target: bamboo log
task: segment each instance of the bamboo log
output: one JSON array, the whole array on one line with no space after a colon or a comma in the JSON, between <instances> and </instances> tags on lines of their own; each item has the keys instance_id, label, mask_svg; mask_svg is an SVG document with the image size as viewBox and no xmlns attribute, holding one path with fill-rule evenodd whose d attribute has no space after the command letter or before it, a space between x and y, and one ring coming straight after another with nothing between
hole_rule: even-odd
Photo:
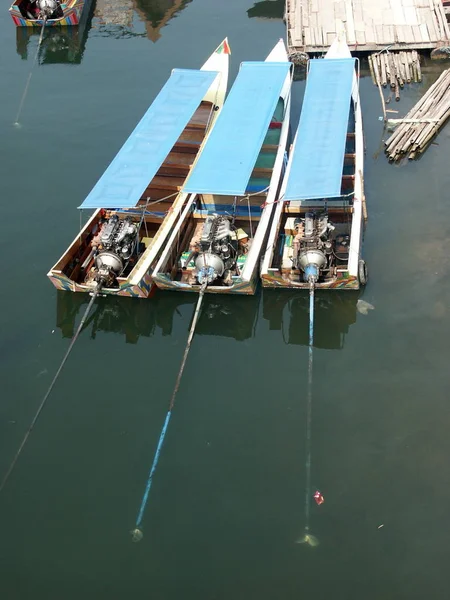
<instances>
[{"instance_id":1,"label":"bamboo log","mask_svg":"<svg viewBox=\"0 0 450 600\"><path fill-rule=\"evenodd\" d=\"M418 152L423 153L430 144L435 136L438 132L439 131L435 131L430 134L422 143L422 144L419 149ZM441 122L439 126L440 128L450 117L450 107L448 110L442 118Z\"/></svg>"},{"instance_id":2,"label":"bamboo log","mask_svg":"<svg viewBox=\"0 0 450 600\"><path fill-rule=\"evenodd\" d=\"M404 86L404 81L402 73L400 57L397 53L395 57L396 62L397 76L399 85L402 89Z\"/></svg>"},{"instance_id":3,"label":"bamboo log","mask_svg":"<svg viewBox=\"0 0 450 600\"><path fill-rule=\"evenodd\" d=\"M384 57L381 53L379 56L380 61L381 77L381 82L383 87L387 87L387 79L386 66L384 61Z\"/></svg>"},{"instance_id":4,"label":"bamboo log","mask_svg":"<svg viewBox=\"0 0 450 600\"><path fill-rule=\"evenodd\" d=\"M420 63L420 56L417 51L414 50L414 52L416 56L416 64L418 77L418 81L420 82L422 81L422 77Z\"/></svg>"},{"instance_id":5,"label":"bamboo log","mask_svg":"<svg viewBox=\"0 0 450 600\"><path fill-rule=\"evenodd\" d=\"M376 85L380 86L379 85L381 84L380 71L379 73L378 61L376 56L372 55L372 64L375 76L376 81Z\"/></svg>"},{"instance_id":6,"label":"bamboo log","mask_svg":"<svg viewBox=\"0 0 450 600\"><path fill-rule=\"evenodd\" d=\"M386 80L387 86L390 86L390 78L391 76L390 71L390 67L388 57L389 56L385 53L384 53L381 55L385 65L386 75Z\"/></svg>"},{"instance_id":7,"label":"bamboo log","mask_svg":"<svg viewBox=\"0 0 450 600\"><path fill-rule=\"evenodd\" d=\"M404 83L405 81L406 83L406 70L404 60L405 62L404 54L406 54L402 51L401 53L400 51L399 57L401 73L401 77Z\"/></svg>"},{"instance_id":8,"label":"bamboo log","mask_svg":"<svg viewBox=\"0 0 450 600\"><path fill-rule=\"evenodd\" d=\"M407 155L409 159L414 159L426 149L441 127L450 117L450 69L443 72L438 79L427 91L421 99L408 113L403 121L385 143L385 151L390 161L395 161ZM417 54L417 64L419 59Z\"/></svg>"},{"instance_id":9,"label":"bamboo log","mask_svg":"<svg viewBox=\"0 0 450 600\"><path fill-rule=\"evenodd\" d=\"M407 58L407 54L408 53L404 52L404 62L405 74L406 82L409 83L411 82L411 75L409 67L409 63Z\"/></svg>"},{"instance_id":10,"label":"bamboo log","mask_svg":"<svg viewBox=\"0 0 450 600\"><path fill-rule=\"evenodd\" d=\"M389 56L386 54L384 53L381 55L385 63L386 75L387 83L391 84L391 69L390 65Z\"/></svg>"},{"instance_id":11,"label":"bamboo log","mask_svg":"<svg viewBox=\"0 0 450 600\"><path fill-rule=\"evenodd\" d=\"M392 62L392 55L390 54L386 54L387 71L388 81L389 84L391 88L395 88L395 69Z\"/></svg>"},{"instance_id":12,"label":"bamboo log","mask_svg":"<svg viewBox=\"0 0 450 600\"><path fill-rule=\"evenodd\" d=\"M409 71L410 71L411 81L414 81L414 71L412 61L412 57L411 52L407 52L406 54L408 63Z\"/></svg>"},{"instance_id":13,"label":"bamboo log","mask_svg":"<svg viewBox=\"0 0 450 600\"><path fill-rule=\"evenodd\" d=\"M412 77L411 78L414 83L417 83L417 71L416 62L413 58L412 53L411 54L411 73Z\"/></svg>"},{"instance_id":14,"label":"bamboo log","mask_svg":"<svg viewBox=\"0 0 450 600\"><path fill-rule=\"evenodd\" d=\"M372 57L372 55L369 55L368 60L369 68L374 85L376 85L376 81L375 74L373 66Z\"/></svg>"}]
</instances>

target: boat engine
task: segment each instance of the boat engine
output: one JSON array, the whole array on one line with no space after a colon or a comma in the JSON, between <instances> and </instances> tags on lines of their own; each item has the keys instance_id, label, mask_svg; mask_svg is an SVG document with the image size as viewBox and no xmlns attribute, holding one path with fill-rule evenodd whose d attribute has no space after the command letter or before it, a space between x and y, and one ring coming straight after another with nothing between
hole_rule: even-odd
<instances>
[{"instance_id":1,"label":"boat engine","mask_svg":"<svg viewBox=\"0 0 450 600\"><path fill-rule=\"evenodd\" d=\"M211 283L220 277L226 285L231 285L231 269L235 266L238 252L238 243L236 239L236 235L232 231L232 227L230 218L220 215L211 215L206 218L201 235L200 240L196 241L196 249L198 253L195 260L195 274L199 284Z\"/></svg>"},{"instance_id":2,"label":"boat engine","mask_svg":"<svg viewBox=\"0 0 450 600\"><path fill-rule=\"evenodd\" d=\"M120 220L118 215L114 214L107 220L103 224L99 232L93 239L91 243L94 251L94 259L96 272L94 278L97 282L102 281L104 286L109 287L114 281L123 271L127 262L131 257L136 247L138 240L138 227L132 221L130 216Z\"/></svg>"},{"instance_id":3,"label":"boat engine","mask_svg":"<svg viewBox=\"0 0 450 600\"><path fill-rule=\"evenodd\" d=\"M57 13L62 12L60 6L60 2L57 0L36 0L36 4L38 11L38 19L45 19L58 18L59 14Z\"/></svg>"},{"instance_id":4,"label":"boat engine","mask_svg":"<svg viewBox=\"0 0 450 600\"><path fill-rule=\"evenodd\" d=\"M296 225L296 229L297 233L294 239L293 248L293 267L303 272L303 279L311 285L317 282L322 271L330 267L333 256L333 243L330 234L335 228L328 220L328 213L317 214L310 212L305 214L305 219L299 219Z\"/></svg>"}]
</instances>

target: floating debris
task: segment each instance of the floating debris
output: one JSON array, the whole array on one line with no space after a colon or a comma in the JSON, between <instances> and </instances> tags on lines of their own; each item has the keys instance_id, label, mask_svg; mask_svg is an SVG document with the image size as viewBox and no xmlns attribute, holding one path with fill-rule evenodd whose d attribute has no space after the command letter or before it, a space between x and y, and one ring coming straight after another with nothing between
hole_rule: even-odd
<instances>
[{"instance_id":1,"label":"floating debris","mask_svg":"<svg viewBox=\"0 0 450 600\"><path fill-rule=\"evenodd\" d=\"M136 528L131 531L132 539L132 541L136 543L142 540L143 536L143 535L142 531L138 528Z\"/></svg>"},{"instance_id":2,"label":"floating debris","mask_svg":"<svg viewBox=\"0 0 450 600\"><path fill-rule=\"evenodd\" d=\"M314 535L307 533L303 536L303 537L299 538L296 543L301 544L307 544L312 547L317 547L319 544L319 540Z\"/></svg>"},{"instance_id":3,"label":"floating debris","mask_svg":"<svg viewBox=\"0 0 450 600\"><path fill-rule=\"evenodd\" d=\"M322 494L319 490L316 490L316 491L313 496L314 499L317 505L319 506L325 502L324 498Z\"/></svg>"},{"instance_id":4,"label":"floating debris","mask_svg":"<svg viewBox=\"0 0 450 600\"><path fill-rule=\"evenodd\" d=\"M356 306L358 311L359 312L364 315L368 314L369 310L373 310L376 308L371 304L361 299L358 299Z\"/></svg>"}]
</instances>

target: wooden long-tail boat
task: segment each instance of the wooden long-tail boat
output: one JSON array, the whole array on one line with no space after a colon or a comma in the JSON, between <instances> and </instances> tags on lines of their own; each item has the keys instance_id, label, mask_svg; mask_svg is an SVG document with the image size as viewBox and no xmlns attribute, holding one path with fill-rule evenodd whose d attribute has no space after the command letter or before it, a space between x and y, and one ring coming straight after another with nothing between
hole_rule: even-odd
<instances>
[{"instance_id":1,"label":"wooden long-tail boat","mask_svg":"<svg viewBox=\"0 0 450 600\"><path fill-rule=\"evenodd\" d=\"M52 27L44 32L41 42L38 57L39 64L60 64L65 63L76 64L80 64L82 61L89 33L92 23L94 3L91 3L90 7L84 13L78 26L74 27ZM32 43L34 36L36 42L41 37L42 29L37 27L16 27L16 50L23 60L30 58L29 53L32 48L33 57L36 50Z\"/></svg>"},{"instance_id":2,"label":"wooden long-tail boat","mask_svg":"<svg viewBox=\"0 0 450 600\"><path fill-rule=\"evenodd\" d=\"M200 70L174 69L169 79L110 165L79 208L96 210L85 226L63 255L47 274L56 288L76 292L92 292L100 284L104 294L140 297L148 297L152 287L152 268L188 197L182 189L194 163L201 154L205 140L212 130L224 102L228 77L229 47L226 38Z\"/></svg>"},{"instance_id":3,"label":"wooden long-tail boat","mask_svg":"<svg viewBox=\"0 0 450 600\"><path fill-rule=\"evenodd\" d=\"M21 27L33 27L72 26L79 25L88 9L91 0L68 0L65 2L58 0L14 0L9 10L12 18L16 26Z\"/></svg>"},{"instance_id":4,"label":"wooden long-tail boat","mask_svg":"<svg viewBox=\"0 0 450 600\"><path fill-rule=\"evenodd\" d=\"M305 94L298 128L275 211L261 268L262 286L284 288L309 288L313 280L316 288L357 289L367 281L367 269L361 254L364 204L363 171L363 133L358 84L359 80L355 62L343 38L336 38L323 59L310 60Z\"/></svg>"},{"instance_id":5,"label":"wooden long-tail boat","mask_svg":"<svg viewBox=\"0 0 450 600\"><path fill-rule=\"evenodd\" d=\"M191 196L162 252L153 274L153 281L162 289L197 292L206 285L208 293L254 294L258 282L260 253L266 239L274 202L281 178L289 128L290 96L292 77L292 65L288 60L284 41L280 40L264 62L243 62L220 116L202 154L183 188Z\"/></svg>"}]
</instances>

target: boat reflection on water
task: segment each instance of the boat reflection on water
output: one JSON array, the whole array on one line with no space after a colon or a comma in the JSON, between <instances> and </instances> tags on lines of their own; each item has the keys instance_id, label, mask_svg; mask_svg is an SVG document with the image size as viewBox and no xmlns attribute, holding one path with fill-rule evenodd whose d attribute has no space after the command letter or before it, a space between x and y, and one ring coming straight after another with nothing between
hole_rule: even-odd
<instances>
[{"instance_id":1,"label":"boat reflection on water","mask_svg":"<svg viewBox=\"0 0 450 600\"><path fill-rule=\"evenodd\" d=\"M132 28L134 9L133 4L134 0L96 0L95 17L99 25L114 25L126 28Z\"/></svg>"},{"instance_id":2,"label":"boat reflection on water","mask_svg":"<svg viewBox=\"0 0 450 600\"><path fill-rule=\"evenodd\" d=\"M53 27L47 28L44 32L38 58L40 64L80 64L82 60L89 32L91 28L94 9L95 1L93 0L89 9L83 17L78 26L68 27ZM22 60L33 59L36 51L41 29L37 27L16 27L16 46L17 54L21 56ZM35 42L30 49L30 41Z\"/></svg>"},{"instance_id":3,"label":"boat reflection on water","mask_svg":"<svg viewBox=\"0 0 450 600\"><path fill-rule=\"evenodd\" d=\"M316 292L314 315L314 347L321 349L343 349L345 337L349 330L350 326L356 322L357 314L357 303L359 296L359 292L344 292L334 291L330 293L325 293ZM288 291L264 290L263 297L263 318L268 321L270 330L280 330L285 343L296 345L309 345L309 295L296 290Z\"/></svg>"},{"instance_id":4,"label":"boat reflection on water","mask_svg":"<svg viewBox=\"0 0 450 600\"><path fill-rule=\"evenodd\" d=\"M102 32L115 37L144 36L154 42L158 41L162 35L161 31L168 23L174 17L193 0L97 0L95 15ZM145 33L138 32L134 19L135 13L145 26Z\"/></svg>"},{"instance_id":5,"label":"boat reflection on water","mask_svg":"<svg viewBox=\"0 0 450 600\"><path fill-rule=\"evenodd\" d=\"M155 309L151 302L140 301L130 298L120 298L112 296L105 298L98 298L83 328L89 332L91 339L95 339L97 332L110 332L124 334L127 343L136 344L141 336L148 337L153 335L156 326ZM57 290L56 327L61 330L62 336L66 338L72 338L83 314L90 300L90 296L86 294L72 294Z\"/></svg>"},{"instance_id":6,"label":"boat reflection on water","mask_svg":"<svg viewBox=\"0 0 450 600\"><path fill-rule=\"evenodd\" d=\"M243 341L254 337L255 330L257 322L261 295L252 296L210 295L205 298L201 315L196 328L196 334L201 335L209 335L234 338L237 341ZM190 294L195 302L196 300L196 295Z\"/></svg>"},{"instance_id":7,"label":"boat reflection on water","mask_svg":"<svg viewBox=\"0 0 450 600\"><path fill-rule=\"evenodd\" d=\"M176 14L185 8L193 0L132 0L137 13L145 25L147 36L151 41L156 42L161 36L161 31Z\"/></svg>"},{"instance_id":8,"label":"boat reflection on water","mask_svg":"<svg viewBox=\"0 0 450 600\"><path fill-rule=\"evenodd\" d=\"M253 7L247 10L248 17L251 18L274 19L284 19L285 9L285 0L261 0L263 1L256 2Z\"/></svg>"},{"instance_id":9,"label":"boat reflection on water","mask_svg":"<svg viewBox=\"0 0 450 600\"><path fill-rule=\"evenodd\" d=\"M95 339L97 332L111 332L125 335L125 343L136 344L141 336L151 337L158 329L164 337L172 334L175 316L185 318L186 310L181 314L181 306L190 305L193 313L198 297L190 293L179 293L163 292L159 291L149 300L112 296L97 299L84 327L91 338ZM213 297L205 299L196 330L196 335L208 335L230 337L238 341L242 341L253 337L258 315L260 296L256 297ZM60 329L63 337L72 338L90 299L88 294L72 294L57 290L56 328Z\"/></svg>"}]
</instances>

